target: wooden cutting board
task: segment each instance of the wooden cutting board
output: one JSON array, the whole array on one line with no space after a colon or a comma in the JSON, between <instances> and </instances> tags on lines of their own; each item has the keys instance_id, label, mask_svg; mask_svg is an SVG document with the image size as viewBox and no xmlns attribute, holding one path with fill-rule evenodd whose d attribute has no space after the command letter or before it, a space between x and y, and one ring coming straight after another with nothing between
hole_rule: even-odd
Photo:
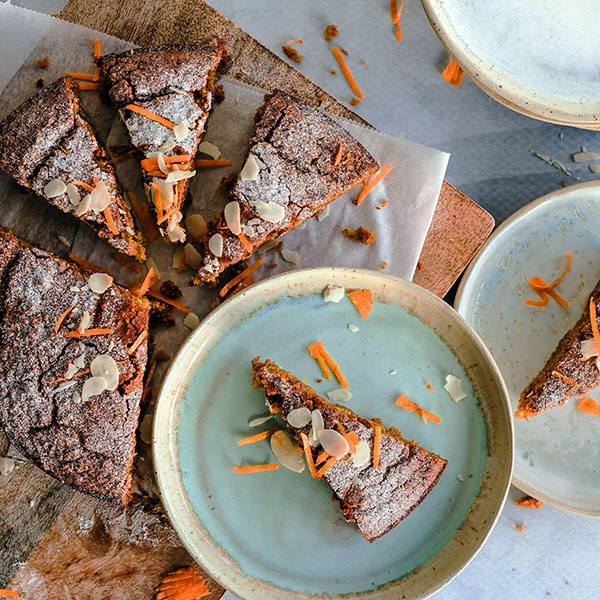
<instances>
[{"instance_id":1,"label":"wooden cutting board","mask_svg":"<svg viewBox=\"0 0 600 600\"><path fill-rule=\"evenodd\" d=\"M0 477L0 588L8 587L19 592L23 600L67 599L94 600L150 600L161 576L177 567L191 564L192 560L178 540L157 503L142 499L125 509L112 506L71 490L24 461L10 473ZM282 89L330 112L360 121L359 117L201 0L114 0L91 2L87 0L69 0L60 17L141 45L195 41L218 37L223 38L232 62L226 75L265 89ZM445 181L438 204L421 256L420 267L413 280L440 296L444 296L493 229L492 216ZM224 590L204 573L211 592L210 600L222 597ZM6 442L0 437L0 456L6 453ZM151 457L143 454L137 459L150 465Z\"/></svg>"}]
</instances>

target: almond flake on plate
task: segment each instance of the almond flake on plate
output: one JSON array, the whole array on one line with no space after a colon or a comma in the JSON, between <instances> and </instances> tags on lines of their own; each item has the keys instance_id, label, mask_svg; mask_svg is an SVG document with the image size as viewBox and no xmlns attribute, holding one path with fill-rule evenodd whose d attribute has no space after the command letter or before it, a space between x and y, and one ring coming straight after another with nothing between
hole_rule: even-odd
<instances>
[{"instance_id":1,"label":"almond flake on plate","mask_svg":"<svg viewBox=\"0 0 600 600\"><path fill-rule=\"evenodd\" d=\"M267 416L255 418L248 422L248 426L251 428L259 426L265 423L270 420L275 416L271 414Z\"/></svg>"},{"instance_id":2,"label":"almond flake on plate","mask_svg":"<svg viewBox=\"0 0 600 600\"><path fill-rule=\"evenodd\" d=\"M296 265L298 264L300 257L298 253L299 252L288 250L282 249L281 251L281 255L284 260L289 263Z\"/></svg>"},{"instance_id":3,"label":"almond flake on plate","mask_svg":"<svg viewBox=\"0 0 600 600\"><path fill-rule=\"evenodd\" d=\"M188 243L183 247L184 256L186 264L190 266L192 269L197 270L199 269L202 263L202 256L196 249L192 244Z\"/></svg>"},{"instance_id":4,"label":"almond flake on plate","mask_svg":"<svg viewBox=\"0 0 600 600\"><path fill-rule=\"evenodd\" d=\"M44 195L48 198L52 198L60 196L66 192L66 185L62 180L58 179L54 179L49 182L45 185L43 189Z\"/></svg>"},{"instance_id":5,"label":"almond flake on plate","mask_svg":"<svg viewBox=\"0 0 600 600\"><path fill-rule=\"evenodd\" d=\"M199 317L194 313L193 312L189 312L186 316L184 320L184 325L190 329L195 329L200 323Z\"/></svg>"},{"instance_id":6,"label":"almond flake on plate","mask_svg":"<svg viewBox=\"0 0 600 600\"><path fill-rule=\"evenodd\" d=\"M276 247L279 242L277 241L279 240L270 240L261 245L257 250L258 255L259 254L263 254L268 251Z\"/></svg>"},{"instance_id":7,"label":"almond flake on plate","mask_svg":"<svg viewBox=\"0 0 600 600\"><path fill-rule=\"evenodd\" d=\"M467 395L462 388L461 380L457 377L449 373L446 377L446 383L444 386L444 388L455 402L457 402L465 398Z\"/></svg>"},{"instance_id":8,"label":"almond flake on plate","mask_svg":"<svg viewBox=\"0 0 600 600\"><path fill-rule=\"evenodd\" d=\"M220 149L215 145L209 142L204 141L199 144L198 148L198 152L202 153L211 157L212 159L217 160L222 156Z\"/></svg>"},{"instance_id":9,"label":"almond flake on plate","mask_svg":"<svg viewBox=\"0 0 600 600\"><path fill-rule=\"evenodd\" d=\"M344 287L328 285L325 289L323 293L325 303L326 302L330 302L339 303L343 298L345 294L345 290Z\"/></svg>"},{"instance_id":10,"label":"almond flake on plate","mask_svg":"<svg viewBox=\"0 0 600 600\"><path fill-rule=\"evenodd\" d=\"M12 472L14 468L16 463L12 458L6 457L0 457L0 475L5 476Z\"/></svg>"},{"instance_id":11,"label":"almond flake on plate","mask_svg":"<svg viewBox=\"0 0 600 600\"><path fill-rule=\"evenodd\" d=\"M350 322L347 326L348 330L353 333L355 333L359 331L359 328L353 324L351 323Z\"/></svg>"},{"instance_id":12,"label":"almond flake on plate","mask_svg":"<svg viewBox=\"0 0 600 600\"><path fill-rule=\"evenodd\" d=\"M303 459L303 455L299 453L295 446L286 432L279 430L274 433L270 438L271 449L280 464L284 467L292 471L299 473L303 472L305 468L305 464Z\"/></svg>"},{"instance_id":13,"label":"almond flake on plate","mask_svg":"<svg viewBox=\"0 0 600 600\"><path fill-rule=\"evenodd\" d=\"M57 237L58 237L58 239L65 247L70 248L71 246L70 242L62 235L59 234Z\"/></svg>"},{"instance_id":14,"label":"almond flake on plate","mask_svg":"<svg viewBox=\"0 0 600 600\"><path fill-rule=\"evenodd\" d=\"M177 246L173 254L172 263L172 269L180 270L182 263L185 263L185 252L183 246Z\"/></svg>"},{"instance_id":15,"label":"almond flake on plate","mask_svg":"<svg viewBox=\"0 0 600 600\"><path fill-rule=\"evenodd\" d=\"M152 257L148 257L146 261L146 265L148 269L153 268L155 274L158 279L161 279L160 271L159 270L156 264L156 263Z\"/></svg>"},{"instance_id":16,"label":"almond flake on plate","mask_svg":"<svg viewBox=\"0 0 600 600\"><path fill-rule=\"evenodd\" d=\"M330 212L330 206L328 203L318 214L316 218L317 218L318 223L324 220L329 216Z\"/></svg>"},{"instance_id":17,"label":"almond flake on plate","mask_svg":"<svg viewBox=\"0 0 600 600\"><path fill-rule=\"evenodd\" d=\"M600 159L600 155L596 154L595 152L591 152L586 150L572 155L574 162L578 163L583 162L587 162L596 161Z\"/></svg>"},{"instance_id":18,"label":"almond flake on plate","mask_svg":"<svg viewBox=\"0 0 600 600\"><path fill-rule=\"evenodd\" d=\"M167 234L171 242L181 242L185 241L186 237L185 231L178 225L173 226L175 227L169 228L168 227Z\"/></svg>"},{"instance_id":19,"label":"almond flake on plate","mask_svg":"<svg viewBox=\"0 0 600 600\"><path fill-rule=\"evenodd\" d=\"M187 216L185 220L185 224L188 231L193 238L199 238L206 234L207 230L207 226L205 221L202 215L196 213L191 215Z\"/></svg>"}]
</instances>

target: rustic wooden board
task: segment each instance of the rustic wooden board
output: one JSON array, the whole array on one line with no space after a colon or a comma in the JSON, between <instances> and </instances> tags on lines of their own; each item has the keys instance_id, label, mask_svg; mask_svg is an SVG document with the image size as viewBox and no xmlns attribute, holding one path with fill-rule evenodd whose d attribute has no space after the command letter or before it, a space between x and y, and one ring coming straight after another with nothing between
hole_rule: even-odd
<instances>
[{"instance_id":1,"label":"rustic wooden board","mask_svg":"<svg viewBox=\"0 0 600 600\"><path fill-rule=\"evenodd\" d=\"M140 499L126 509L115 507L88 497L60 484L23 460L13 471L2 478L0 489L0 587L16 589L24 600L75 599L149 600L161 576L176 567L191 564L192 560L181 545L156 502ZM201 0L139 0L92 2L88 0L70 0L60 17L141 45L178 42L189 42L218 37L224 38L232 62L227 75L266 89L280 88L332 113L360 121L356 115ZM421 256L421 268L415 275L414 281L441 296L447 292L494 227L492 217L463 194L445 182ZM150 460L148 447L141 444L137 470L148 473ZM44 218L61 220L62 231L66 226L57 211L40 209L41 204L31 207L31 213L42 210ZM211 594L210 600L222 597L223 589L206 575ZM6 452L6 445L0 434L0 457ZM22 220L25 231L15 231L26 236L27 218Z\"/></svg>"}]
</instances>

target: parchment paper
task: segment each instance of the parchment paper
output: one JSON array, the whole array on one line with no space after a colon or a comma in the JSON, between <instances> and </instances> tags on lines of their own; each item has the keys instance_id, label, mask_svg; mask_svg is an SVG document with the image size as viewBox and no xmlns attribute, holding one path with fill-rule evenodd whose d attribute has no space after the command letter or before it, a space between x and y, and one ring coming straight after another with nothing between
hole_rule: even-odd
<instances>
[{"instance_id":1,"label":"parchment paper","mask_svg":"<svg viewBox=\"0 0 600 600\"><path fill-rule=\"evenodd\" d=\"M357 194L356 190L332 202L329 216L320 222L312 218L303 229L288 233L283 239L283 249L297 251L301 257L297 267L320 266L350 266L381 270L383 260L387 263L386 272L411 279L437 202L449 155L411 142L401 137L392 137L349 121L341 121L342 125L368 149L381 165L392 163L392 171L358 208L351 201ZM0 66L0 83L7 83L0 97L0 117L37 91L36 82L41 77L47 85L67 71L91 72L93 37L101 38L103 53L128 49L131 45L115 38L33 12L2 4L0 8L0 38L10 35L11 47L3 46L4 65ZM0 176L0 225L12 227L19 236L64 256L70 251L113 272L118 282L127 284L144 277L146 266L138 276L116 263L111 256L113 251L88 228L70 216L61 213L33 194L21 189L3 172ZM226 168L199 169L191 185L191 197L183 216L198 213L208 220L227 203L226 193L219 187L221 179L241 169L246 154L248 139L253 134L255 110L262 104L264 91L224 78L225 101L214 106L204 140L216 144L232 165ZM216 304L217 294L214 288L189 286L193 271L176 272L171 265L175 246L157 238L148 248L148 254L158 266L161 281L173 280L183 292L183 302L202 319ZM101 141L111 155L112 147L127 143L127 135L113 107L103 103L97 92L85 91L81 93L84 108ZM173 354L190 331L183 324L183 315L175 313L176 327L157 326L152 330L155 347ZM135 158L116 163L117 176L123 187L143 199L139 165ZM262 255L266 263L255 274L257 279L295 268L273 249ZM347 227L355 229L361 224L377 234L374 245L365 246L343 236L340 231ZM36 61L46 56L50 59L49 68L40 69ZM71 241L72 247L68 250L56 239L59 234ZM148 440L148 418L142 427L142 439ZM156 371L154 382L160 381L165 364ZM385 199L388 205L377 210Z\"/></svg>"}]
</instances>

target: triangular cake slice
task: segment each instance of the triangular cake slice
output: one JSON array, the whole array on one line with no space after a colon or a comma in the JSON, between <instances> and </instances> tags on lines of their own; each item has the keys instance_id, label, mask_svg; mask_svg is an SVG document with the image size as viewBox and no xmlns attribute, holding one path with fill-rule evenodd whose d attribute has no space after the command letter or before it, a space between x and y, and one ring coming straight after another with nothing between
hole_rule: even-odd
<instances>
[{"instance_id":1,"label":"triangular cake slice","mask_svg":"<svg viewBox=\"0 0 600 600\"><path fill-rule=\"evenodd\" d=\"M195 174L193 163L211 106L217 79L217 70L223 55L222 46L169 45L139 48L121 53L103 56L99 63L106 91L110 99L118 106L132 143L144 158L141 163L146 192L155 211L160 232L165 239L175 242L185 241L185 233L181 225L182 215L180 210L185 200L191 177Z\"/></svg>"},{"instance_id":2,"label":"triangular cake slice","mask_svg":"<svg viewBox=\"0 0 600 600\"><path fill-rule=\"evenodd\" d=\"M132 218L119 189L112 166L82 110L76 84L69 77L63 77L39 92L9 114L0 124L0 167L16 179L19 184L32 190L62 211L75 215L95 230L97 234L121 253L144 260L145 252L139 233L135 232Z\"/></svg>"},{"instance_id":3,"label":"triangular cake slice","mask_svg":"<svg viewBox=\"0 0 600 600\"><path fill-rule=\"evenodd\" d=\"M355 460L350 454L333 463L324 474L324 478L331 488L347 521L354 522L367 541L372 542L387 533L412 512L426 497L437 483L447 464L446 460L425 450L414 442L404 440L395 428L386 429L376 422L361 418L346 407L332 404L318 396L314 390L280 368L270 360L261 363L257 357L253 362L253 386L265 391L267 405L272 412L279 412L285 421L291 411L304 407L312 411L319 411L326 430L340 431L339 423L347 434L355 434L358 440L355 445L366 444L365 453L357 451ZM298 439L303 432L309 438L314 462L323 450L313 436L311 421L302 427L294 427L287 422L290 432ZM379 465L374 469L373 454L376 427L381 429Z\"/></svg>"},{"instance_id":4,"label":"triangular cake slice","mask_svg":"<svg viewBox=\"0 0 600 600\"><path fill-rule=\"evenodd\" d=\"M92 272L22 242L9 232L0 229L0 426L10 441L32 462L54 477L86 493L124 505L130 500L132 479L131 472L147 354L149 302L112 283L110 277Z\"/></svg>"},{"instance_id":5,"label":"triangular cake slice","mask_svg":"<svg viewBox=\"0 0 600 600\"><path fill-rule=\"evenodd\" d=\"M317 214L331 201L367 179L378 170L378 164L362 145L335 121L321 112L277 90L265 97L265 103L257 112L255 133L249 144L249 152L245 164L232 189L229 202L217 225L208 235L203 261L194 283L213 282L225 268L249 257L264 242L279 237L305 220Z\"/></svg>"},{"instance_id":6,"label":"triangular cake slice","mask_svg":"<svg viewBox=\"0 0 600 600\"><path fill-rule=\"evenodd\" d=\"M575 399L600 385L600 370L597 364L597 354L593 338L590 311L590 303L589 298L584 313L572 329L564 335L542 369L520 395L519 405L514 417L527 418L535 416L548 409L565 404L569 400ZM596 314L600 316L600 281L588 297L594 299ZM596 318L597 323L600 328L600 319ZM585 352L581 349L584 343Z\"/></svg>"}]
</instances>

